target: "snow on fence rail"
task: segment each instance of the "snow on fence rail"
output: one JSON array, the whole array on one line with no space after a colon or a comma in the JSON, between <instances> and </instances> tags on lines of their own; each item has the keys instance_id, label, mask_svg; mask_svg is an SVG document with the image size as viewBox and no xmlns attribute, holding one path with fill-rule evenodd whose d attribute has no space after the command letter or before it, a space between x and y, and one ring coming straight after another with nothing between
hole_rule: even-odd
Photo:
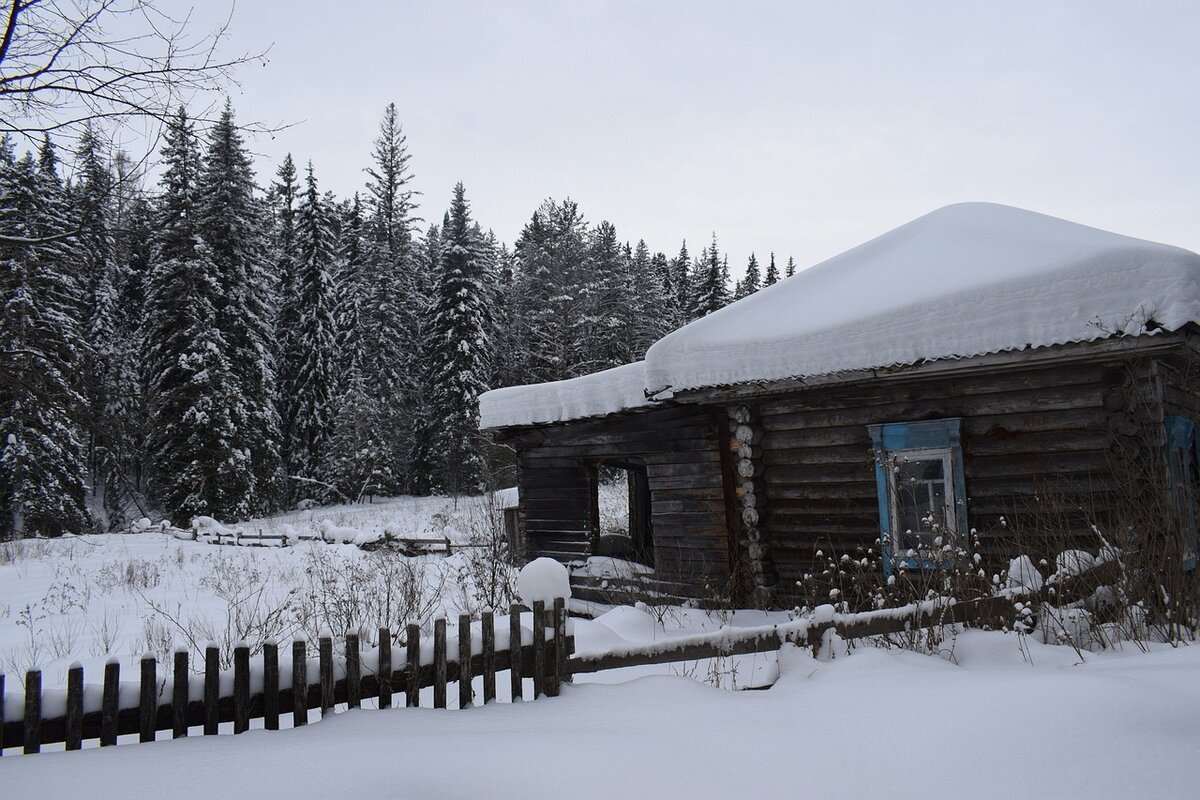
<instances>
[{"instance_id":1,"label":"snow on fence rail","mask_svg":"<svg viewBox=\"0 0 1200 800\"><path fill-rule=\"evenodd\" d=\"M249 647L235 648L233 670L219 669L219 649L212 645L206 649L202 679L192 680L187 651L175 652L172 679L160 681L156 658L142 658L138 682L122 684L119 663L111 661L105 667L102 687L85 687L82 666L69 669L67 691L43 693L40 670L26 672L23 692L10 721L6 716L5 675L0 676L0 750L19 747L25 753L38 753L42 744L64 743L67 750L81 749L84 740L99 740L100 746L116 745L118 736L136 734L141 742L154 741L158 731L171 730L175 738L188 736L190 727L202 727L204 735L217 735L221 723L232 723L235 735L250 729L250 719L262 719L264 729L278 730L281 715L291 714L293 726L306 725L309 709L319 708L323 717L337 706L360 707L365 697L377 697L380 708L392 708L393 695L403 695L405 707L420 706L420 688L433 687L433 708L447 708L447 684L458 683L458 708L473 705L472 679L482 676L484 704L495 700L497 672L509 671L512 698L524 698L523 676L532 677L532 697L555 696L567 680L567 656L574 642L567 635L567 614L564 599L558 598L549 614L542 600L532 604L533 630L523 632L520 621L521 606L514 604L498 638L493 613L484 613L477 645L469 616L460 616L457 643L448 640L445 618L435 620L432 645L422 647L419 625L407 626L404 661L393 665L390 630L381 627L378 650L363 654L358 635L347 635L344 653L335 661L332 637L320 637L314 672L305 641L292 641L290 662L281 666L279 648L273 644L263 645L261 670L252 670Z\"/></svg>"},{"instance_id":2,"label":"snow on fence rail","mask_svg":"<svg viewBox=\"0 0 1200 800\"><path fill-rule=\"evenodd\" d=\"M23 716L0 726L0 747L21 747L25 753L37 753L42 743L65 742L67 749L79 749L84 739L99 739L102 746L115 744L118 735L138 733L140 741L153 741L158 730L172 730L175 737L187 736L189 727L203 726L204 735L216 734L221 722L233 722L234 734L248 730L251 718L263 718L265 729L278 729L280 714L292 713L295 726L307 723L308 709L319 708L324 716L338 704L359 707L364 697L378 695L380 708L392 707L392 692L405 694L405 706L419 706L419 689L433 686L435 708L447 707L447 683L458 683L459 708L472 705L471 678L482 674L484 703L496 699L496 673L509 670L513 698L523 697L522 675L533 677L533 696L553 696L576 675L620 668L777 651L785 642L820 650L830 633L852 639L962 623L1011 625L1039 602L1063 604L1086 598L1098 588L1120 581L1121 565L1112 560L1087 571L1047 583L1035 591L1012 590L1004 594L961 602L943 597L894 609L839 615L829 605L818 608L813 616L782 624L721 630L599 652L570 655L575 642L567 634L565 601L556 598L550 620L543 601L533 603L533 633L522 636L519 605L511 606L506 642L498 643L492 613L483 614L479 649L475 647L468 616L460 616L456 660L448 654L445 619L436 620L431 655L422 651L418 626L408 626L404 666L392 670L389 632L382 628L373 671L363 662L357 636L347 636L344 661L335 665L331 638L320 639L317 683L311 683L305 642L293 642L290 684L282 677L276 646L264 646L263 669L252 694L249 649L236 648L233 672L218 670L218 649L207 648L201 698L193 695L186 652L175 653L174 681L159 685L155 658L142 659L140 684L122 686L116 662L106 665L100 711L84 688L82 667L70 669L66 697L42 695L40 671L26 673ZM0 674L0 720L5 720L4 676ZM44 715L50 701L66 709ZM230 684L233 694L221 693Z\"/></svg>"}]
</instances>

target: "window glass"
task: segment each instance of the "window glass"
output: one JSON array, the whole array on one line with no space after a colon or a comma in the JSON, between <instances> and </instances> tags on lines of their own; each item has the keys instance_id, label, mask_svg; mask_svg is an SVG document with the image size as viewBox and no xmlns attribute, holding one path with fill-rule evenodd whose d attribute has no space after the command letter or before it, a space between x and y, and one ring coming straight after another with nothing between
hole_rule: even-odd
<instances>
[{"instance_id":1,"label":"window glass","mask_svg":"<svg viewBox=\"0 0 1200 800\"><path fill-rule=\"evenodd\" d=\"M940 454L922 457L898 456L895 468L896 506L897 529L896 534L897 546L903 551L910 549L926 549L933 546L935 537L946 528L950 511L947 501L947 454Z\"/></svg>"}]
</instances>

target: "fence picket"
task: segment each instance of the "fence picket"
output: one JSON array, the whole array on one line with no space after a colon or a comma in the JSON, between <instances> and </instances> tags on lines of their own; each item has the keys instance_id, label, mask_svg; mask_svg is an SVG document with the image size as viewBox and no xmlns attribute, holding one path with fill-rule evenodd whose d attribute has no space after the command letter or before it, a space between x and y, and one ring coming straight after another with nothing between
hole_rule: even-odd
<instances>
[{"instance_id":1,"label":"fence picket","mask_svg":"<svg viewBox=\"0 0 1200 800\"><path fill-rule=\"evenodd\" d=\"M105 666L103 680L101 730L100 746L111 746L117 743L119 699L120 663L114 659L108 661Z\"/></svg>"},{"instance_id":2,"label":"fence picket","mask_svg":"<svg viewBox=\"0 0 1200 800\"><path fill-rule=\"evenodd\" d=\"M237 646L234 651L234 734L240 734L249 730L250 680L249 647L244 643Z\"/></svg>"},{"instance_id":3,"label":"fence picket","mask_svg":"<svg viewBox=\"0 0 1200 800\"><path fill-rule=\"evenodd\" d=\"M320 706L322 718L332 711L334 703L334 692L332 650L332 637L325 636L319 638L319 671L320 693Z\"/></svg>"},{"instance_id":4,"label":"fence picket","mask_svg":"<svg viewBox=\"0 0 1200 800\"><path fill-rule=\"evenodd\" d=\"M469 615L460 615L458 625L459 649L458 657L459 667L459 675L458 679L459 689L459 708L462 709L472 706L472 684L473 678L471 664L472 647Z\"/></svg>"},{"instance_id":5,"label":"fence picket","mask_svg":"<svg viewBox=\"0 0 1200 800\"><path fill-rule=\"evenodd\" d=\"M379 629L377 674L378 684L378 707L382 709L391 707L392 699L391 672L391 635L388 628L384 627Z\"/></svg>"},{"instance_id":6,"label":"fence picket","mask_svg":"<svg viewBox=\"0 0 1200 800\"><path fill-rule=\"evenodd\" d=\"M435 620L434 633L434 708L446 708L447 702L447 645L446 622L445 617L440 617Z\"/></svg>"},{"instance_id":7,"label":"fence picket","mask_svg":"<svg viewBox=\"0 0 1200 800\"><path fill-rule=\"evenodd\" d=\"M533 603L533 627L534 635L533 640L534 656L533 685L533 696L535 700L544 694L545 687L546 667L545 627L545 601L538 600Z\"/></svg>"},{"instance_id":8,"label":"fence picket","mask_svg":"<svg viewBox=\"0 0 1200 800\"><path fill-rule=\"evenodd\" d=\"M418 625L410 622L407 626L407 633L405 679L406 707L415 707L419 706L420 645L420 629Z\"/></svg>"},{"instance_id":9,"label":"fence picket","mask_svg":"<svg viewBox=\"0 0 1200 800\"><path fill-rule=\"evenodd\" d=\"M520 606L514 602L510 607L509 618L509 649L511 698L513 702L523 700L522 657L520 614Z\"/></svg>"},{"instance_id":10,"label":"fence picket","mask_svg":"<svg viewBox=\"0 0 1200 800\"><path fill-rule=\"evenodd\" d=\"M0 672L0 756L3 756L4 744L4 739L5 701L4 697L5 693L5 675Z\"/></svg>"},{"instance_id":11,"label":"fence picket","mask_svg":"<svg viewBox=\"0 0 1200 800\"><path fill-rule=\"evenodd\" d=\"M361 706L361 669L359 643L359 636L355 634L346 634L346 649L345 653L346 665L347 708L357 708Z\"/></svg>"},{"instance_id":12,"label":"fence picket","mask_svg":"<svg viewBox=\"0 0 1200 800\"><path fill-rule=\"evenodd\" d=\"M139 742L146 742L155 741L155 725L157 713L157 662L153 655L147 654L140 661L139 723Z\"/></svg>"},{"instance_id":13,"label":"fence picket","mask_svg":"<svg viewBox=\"0 0 1200 800\"><path fill-rule=\"evenodd\" d=\"M68 670L68 677L66 715L65 746L66 750L77 750L82 748L83 690L83 667L76 663Z\"/></svg>"},{"instance_id":14,"label":"fence picket","mask_svg":"<svg viewBox=\"0 0 1200 800\"><path fill-rule=\"evenodd\" d=\"M482 627L483 687L484 704L494 701L496 696L496 670L494 620L494 615L492 611L487 611L482 614L481 629Z\"/></svg>"},{"instance_id":15,"label":"fence picket","mask_svg":"<svg viewBox=\"0 0 1200 800\"><path fill-rule=\"evenodd\" d=\"M41 700L41 670L34 669L26 672L24 706L24 740L23 753L28 754L40 752Z\"/></svg>"},{"instance_id":16,"label":"fence picket","mask_svg":"<svg viewBox=\"0 0 1200 800\"><path fill-rule=\"evenodd\" d=\"M219 677L219 649L215 646L209 645L205 651L203 729L204 735L217 735L219 731L219 702L220 696Z\"/></svg>"},{"instance_id":17,"label":"fence picket","mask_svg":"<svg viewBox=\"0 0 1200 800\"><path fill-rule=\"evenodd\" d=\"M567 613L565 599L560 597L555 599L553 615L555 659L554 670L555 694L559 693L563 684L570 681L567 658L568 641L567 636Z\"/></svg>"},{"instance_id":18,"label":"fence picket","mask_svg":"<svg viewBox=\"0 0 1200 800\"><path fill-rule=\"evenodd\" d=\"M186 649L179 649L174 652L172 706L172 724L173 738L182 738L188 735L187 715L189 700L189 681L188 668L189 654Z\"/></svg>"},{"instance_id":19,"label":"fence picket","mask_svg":"<svg viewBox=\"0 0 1200 800\"><path fill-rule=\"evenodd\" d=\"M279 671L278 648L274 642L264 643L262 655L263 661L263 707L264 729L269 730L279 730Z\"/></svg>"},{"instance_id":20,"label":"fence picket","mask_svg":"<svg viewBox=\"0 0 1200 800\"><path fill-rule=\"evenodd\" d=\"M307 691L308 687L307 678L307 663L305 641L293 641L292 648L293 717L293 728L307 724Z\"/></svg>"}]
</instances>

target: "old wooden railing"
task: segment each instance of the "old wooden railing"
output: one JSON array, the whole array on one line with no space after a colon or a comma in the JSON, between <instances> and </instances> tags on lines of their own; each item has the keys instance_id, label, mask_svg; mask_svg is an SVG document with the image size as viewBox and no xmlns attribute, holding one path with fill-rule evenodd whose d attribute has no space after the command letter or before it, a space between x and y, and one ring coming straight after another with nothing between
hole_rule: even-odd
<instances>
[{"instance_id":1,"label":"old wooden railing","mask_svg":"<svg viewBox=\"0 0 1200 800\"><path fill-rule=\"evenodd\" d=\"M511 606L503 646L498 646L493 613L482 615L480 647L473 647L470 616L460 616L457 645L449 653L446 619L434 621L431 653L422 654L420 626L407 625L404 656L393 659L390 630L379 630L379 649L362 654L358 635L346 636L344 652L335 655L332 637L320 637L314 666L304 641L292 642L290 663L281 668L279 647L272 644L263 645L260 669L252 671L250 650L245 645L234 649L232 670L220 670L218 647L206 647L201 680L192 681L188 652L175 652L170 680L160 679L159 665L153 656L141 659L139 681L123 684L117 661L106 663L100 692L86 690L82 666L69 669L66 692L43 692L41 671L27 671L19 718L0 725L0 748L20 748L25 753L38 753L42 744L64 743L67 750L80 749L85 740L98 740L101 746L116 745L118 736L136 734L142 742L155 740L157 732L170 730L175 738L187 736L190 728L202 727L204 735L217 735L221 723L231 723L235 735L248 730L252 719L262 719L264 729L278 729L281 715L290 715L293 726L306 725L310 708L329 714L335 706L360 707L364 698L377 697L379 708L390 708L397 696L409 707L420 706L420 689L432 687L434 708L447 708L448 684L457 683L459 708L473 705L472 678L481 676L484 703L495 700L497 673L508 671L512 698L524 699L524 677L532 679L532 697L554 696L568 679L567 658L573 641L567 636L567 614L564 601L558 598L549 612L541 601L533 604L531 636L522 637L519 605ZM0 673L0 721L5 720L5 676Z\"/></svg>"}]
</instances>

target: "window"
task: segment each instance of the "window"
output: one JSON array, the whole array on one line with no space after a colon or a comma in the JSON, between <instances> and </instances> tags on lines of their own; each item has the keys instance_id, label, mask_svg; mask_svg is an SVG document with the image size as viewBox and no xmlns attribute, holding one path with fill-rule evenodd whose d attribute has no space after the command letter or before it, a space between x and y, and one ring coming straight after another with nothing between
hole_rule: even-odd
<instances>
[{"instance_id":1,"label":"window","mask_svg":"<svg viewBox=\"0 0 1200 800\"><path fill-rule=\"evenodd\" d=\"M950 419L868 425L875 456L882 552L887 575L900 563L909 568L929 568L940 546L966 540L966 509L959 418Z\"/></svg>"},{"instance_id":2,"label":"window","mask_svg":"<svg viewBox=\"0 0 1200 800\"><path fill-rule=\"evenodd\" d=\"M1167 453L1172 503L1178 516L1183 537L1183 569L1194 569L1197 563L1198 542L1197 538L1197 485L1200 480L1200 467L1198 459L1200 428L1192 419L1176 416L1165 416Z\"/></svg>"},{"instance_id":3,"label":"window","mask_svg":"<svg viewBox=\"0 0 1200 800\"><path fill-rule=\"evenodd\" d=\"M647 470L644 464L625 462L604 462L594 466L590 472L592 503L593 554L641 563L652 568L654 564L653 526L651 520L651 500Z\"/></svg>"}]
</instances>

